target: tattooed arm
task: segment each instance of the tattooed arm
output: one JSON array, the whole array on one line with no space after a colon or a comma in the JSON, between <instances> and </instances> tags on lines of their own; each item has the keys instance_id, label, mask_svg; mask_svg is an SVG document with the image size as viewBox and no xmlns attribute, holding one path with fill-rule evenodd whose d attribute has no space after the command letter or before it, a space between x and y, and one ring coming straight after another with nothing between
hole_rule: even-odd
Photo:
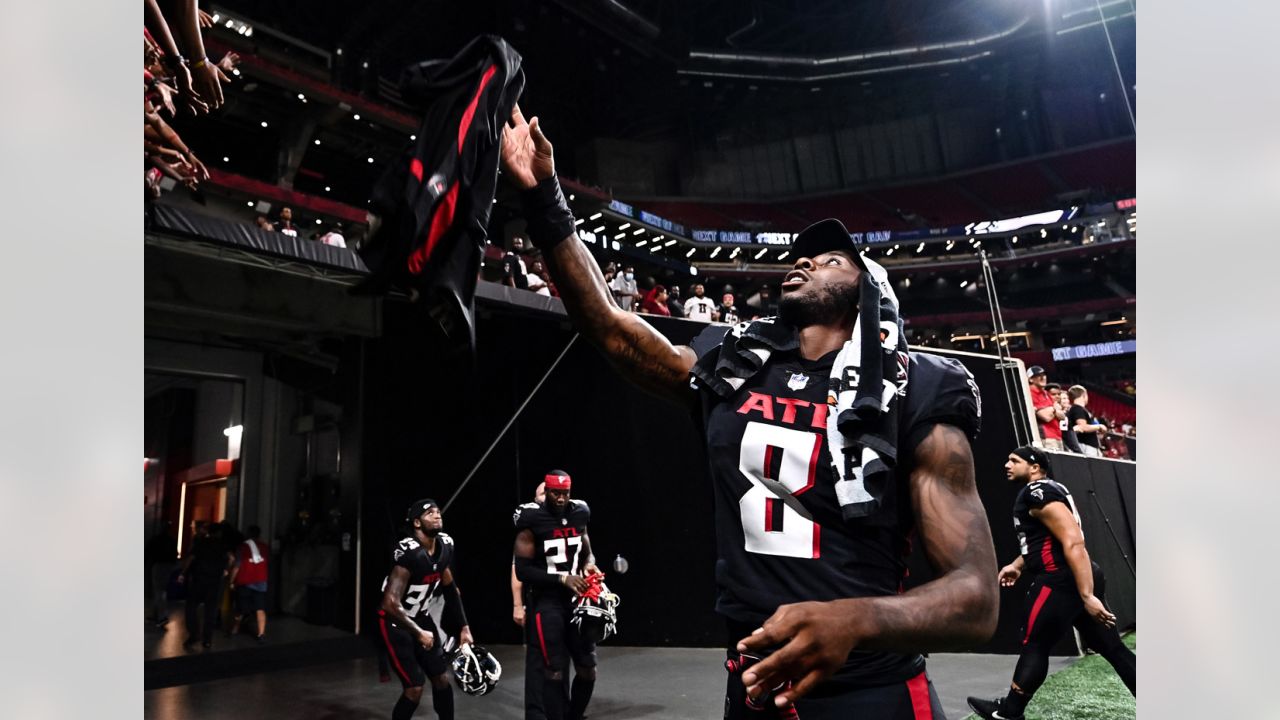
<instances>
[{"instance_id":1,"label":"tattooed arm","mask_svg":"<svg viewBox=\"0 0 1280 720\"><path fill-rule=\"evenodd\" d=\"M599 348L624 375L647 390L683 403L692 403L694 395L688 391L689 373L696 359L693 349L685 346L675 346L636 314L622 311L616 304L597 263L574 232L549 251L544 251L544 259L571 321L584 336ZM542 131L536 117L527 122L517 106L511 120L504 128L501 152L503 170L516 186L525 191L554 175L553 147Z\"/></svg>"},{"instance_id":2,"label":"tattooed arm","mask_svg":"<svg viewBox=\"0 0 1280 720\"><path fill-rule=\"evenodd\" d=\"M909 487L917 526L927 558L939 577L902 595L783 605L752 635L737 645L740 652L782 647L742 675L752 697L789 680L796 684L778 695L775 701L781 706L803 695L837 669L853 649L916 652L962 649L987 640L995 631L998 608L998 587L989 580L996 571L995 553L984 509L977 494L970 445L963 432L954 426L937 424L916 449Z\"/></svg>"}]
</instances>

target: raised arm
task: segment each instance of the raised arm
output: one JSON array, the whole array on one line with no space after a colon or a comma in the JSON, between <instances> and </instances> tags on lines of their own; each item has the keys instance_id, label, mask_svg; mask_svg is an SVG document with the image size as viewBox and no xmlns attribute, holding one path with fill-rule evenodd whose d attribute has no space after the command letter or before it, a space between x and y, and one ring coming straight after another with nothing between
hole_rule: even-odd
<instances>
[{"instance_id":1,"label":"raised arm","mask_svg":"<svg viewBox=\"0 0 1280 720\"><path fill-rule=\"evenodd\" d=\"M995 554L986 515L976 491L973 462L969 442L961 430L951 425L936 425L916 450L909 488L917 526L927 558L939 577L900 595L782 605L754 634L738 643L740 653L783 646L742 676L752 697L789 680L796 684L775 698L780 707L811 691L819 682L840 667L852 650L880 650L911 653L969 648L990 638L996 627L999 590L990 580L996 572Z\"/></svg>"},{"instance_id":2,"label":"raised arm","mask_svg":"<svg viewBox=\"0 0 1280 720\"><path fill-rule=\"evenodd\" d=\"M542 132L536 117L527 123L517 106L510 122L504 128L501 153L504 172L521 191L531 238L541 251L570 319L578 331L603 351L607 358L628 378L643 388L682 403L691 403L693 396L688 390L689 372L697 358L691 348L674 345L636 314L625 312L618 308L595 260L577 236L572 219L555 176L552 145Z\"/></svg>"}]
</instances>

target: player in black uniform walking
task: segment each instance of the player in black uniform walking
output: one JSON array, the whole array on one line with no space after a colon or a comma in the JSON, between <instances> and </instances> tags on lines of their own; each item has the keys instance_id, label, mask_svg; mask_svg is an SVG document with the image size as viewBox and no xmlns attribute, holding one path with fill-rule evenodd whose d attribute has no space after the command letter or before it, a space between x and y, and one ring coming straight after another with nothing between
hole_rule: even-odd
<instances>
[{"instance_id":1,"label":"player in black uniform walking","mask_svg":"<svg viewBox=\"0 0 1280 720\"><path fill-rule=\"evenodd\" d=\"M998 580L1001 587L1012 587L1023 573L1034 577L1026 596L1027 618L1021 630L1023 647L1007 697L995 700L968 697L968 704L978 715L989 720L1022 720L1027 703L1047 677L1049 650L1074 625L1086 645L1107 659L1130 691L1136 695L1136 656L1123 643L1116 629L1116 616L1105 607L1105 580L1100 567L1089 559L1073 497L1067 488L1049 478L1050 466L1045 452L1029 445L1013 450L1005 466L1008 480L1025 483L1014 503L1014 524L1020 543L1021 555L999 571Z\"/></svg>"},{"instance_id":2,"label":"player in black uniform walking","mask_svg":"<svg viewBox=\"0 0 1280 720\"><path fill-rule=\"evenodd\" d=\"M526 503L517 508L514 519L517 532L514 550L517 577L529 589L529 611L524 622L528 645L539 648L543 666L542 705L546 720L581 720L592 695L596 679L595 644L582 637L571 625L574 597L588 590L587 577L598 574L587 533L590 511L585 501L571 498L571 477L563 471L554 469L545 476L545 503ZM565 675L569 658L573 662L575 673L568 698L565 692ZM526 720L542 720L527 704Z\"/></svg>"},{"instance_id":3,"label":"player in black uniform walking","mask_svg":"<svg viewBox=\"0 0 1280 720\"><path fill-rule=\"evenodd\" d=\"M760 331L772 334L777 342L722 393L710 391L703 375L693 376L701 393L690 389L691 372L725 355L725 328L711 328L690 347L676 347L638 316L616 307L594 259L577 237L573 218L556 181L552 147L534 119L527 123L517 107L503 134L503 174L520 189L530 237L543 254L574 326L635 383L701 412L716 495L718 611L725 616L736 641L729 651L726 717L742 717L750 703L805 717L922 718L942 714L924 671L923 651L972 647L995 632L998 592L987 580L996 570L989 526L975 487L970 441L981 416L976 386L958 362L904 350L884 356L897 365L882 374L893 390L880 405L892 405L896 430L868 440L856 457L841 448L838 466L829 449L828 405L861 383L869 368L834 363L856 343L861 311L881 311L881 301L862 303L872 290L891 299L888 283L874 274L839 221L825 220L799 234L794 245L795 267L783 283L779 317L736 327L729 340ZM901 592L908 538L914 531L938 577L907 592ZM901 321L879 326L881 344L901 337ZM831 413L832 424L843 432L845 413Z\"/></svg>"},{"instance_id":4,"label":"player in black uniform walking","mask_svg":"<svg viewBox=\"0 0 1280 720\"><path fill-rule=\"evenodd\" d=\"M392 720L408 720L417 709L426 679L431 680L434 710L441 720L452 720L454 716L453 694L439 630L427 611L428 604L437 597L443 600L442 624L457 629L460 646L474 644L451 568L454 552L453 540L442 531L443 523L440 507L431 499L422 499L412 504L406 514L410 532L397 545L393 553L393 568L384 583L384 592L379 617L379 629L388 651L392 667L401 681L404 689L392 712Z\"/></svg>"}]
</instances>

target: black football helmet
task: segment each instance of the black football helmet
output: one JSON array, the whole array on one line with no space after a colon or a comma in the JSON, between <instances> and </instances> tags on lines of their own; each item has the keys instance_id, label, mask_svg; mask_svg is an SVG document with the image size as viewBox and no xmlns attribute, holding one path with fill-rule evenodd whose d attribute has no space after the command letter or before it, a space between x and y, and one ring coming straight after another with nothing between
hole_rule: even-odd
<instances>
[{"instance_id":1,"label":"black football helmet","mask_svg":"<svg viewBox=\"0 0 1280 720\"><path fill-rule=\"evenodd\" d=\"M451 665L455 680L462 691L470 695L477 696L488 694L495 688L501 677L502 669L500 664L494 656L484 648L479 646L462 645L452 658Z\"/></svg>"},{"instance_id":2,"label":"black football helmet","mask_svg":"<svg viewBox=\"0 0 1280 720\"><path fill-rule=\"evenodd\" d=\"M582 595L576 598L571 620L572 624L587 642L600 643L617 633L617 618L616 609L620 604L620 597L611 591L601 582L599 592Z\"/></svg>"}]
</instances>

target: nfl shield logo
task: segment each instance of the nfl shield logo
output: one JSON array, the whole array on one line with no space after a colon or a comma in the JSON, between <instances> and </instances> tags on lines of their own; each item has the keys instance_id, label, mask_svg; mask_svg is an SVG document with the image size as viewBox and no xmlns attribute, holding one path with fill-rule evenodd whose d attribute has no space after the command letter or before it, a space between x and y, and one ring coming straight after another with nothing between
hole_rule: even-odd
<instances>
[{"instance_id":1,"label":"nfl shield logo","mask_svg":"<svg viewBox=\"0 0 1280 720\"><path fill-rule=\"evenodd\" d=\"M809 377L802 373L793 373L787 383L788 388L796 391L801 390L806 387Z\"/></svg>"}]
</instances>

